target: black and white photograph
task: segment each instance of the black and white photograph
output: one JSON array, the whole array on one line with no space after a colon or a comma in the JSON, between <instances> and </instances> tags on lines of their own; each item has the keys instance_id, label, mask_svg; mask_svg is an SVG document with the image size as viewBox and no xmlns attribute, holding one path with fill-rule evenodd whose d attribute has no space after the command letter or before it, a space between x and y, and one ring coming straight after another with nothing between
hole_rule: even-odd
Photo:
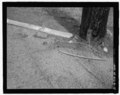
<instances>
[{"instance_id":1,"label":"black and white photograph","mask_svg":"<svg viewBox=\"0 0 120 95\"><path fill-rule=\"evenodd\" d=\"M43 3L37 3L33 2L33 7L31 3L18 3L3 2L3 22L3 26L6 28L3 28L3 36L7 36L2 39L6 42L3 48L6 53L4 59L6 59L3 64L4 74L4 91L9 93L10 92L23 92L26 90L29 94L32 91L46 93L46 91L54 93L54 91L71 93L70 92L80 93L83 90L84 93L88 91L97 92L95 91L102 92L109 91L109 89L112 93L117 92L118 81L116 81L118 77L117 75L118 65L116 53L117 49L114 45L114 42L117 43L116 46L118 46L118 22L118 13L114 13L118 11L118 3L99 3L90 3L91 7L88 3L84 3L78 2L75 7L75 3L68 3L59 3ZM114 19L115 14L117 20ZM114 29L116 26L116 30Z\"/></svg>"}]
</instances>

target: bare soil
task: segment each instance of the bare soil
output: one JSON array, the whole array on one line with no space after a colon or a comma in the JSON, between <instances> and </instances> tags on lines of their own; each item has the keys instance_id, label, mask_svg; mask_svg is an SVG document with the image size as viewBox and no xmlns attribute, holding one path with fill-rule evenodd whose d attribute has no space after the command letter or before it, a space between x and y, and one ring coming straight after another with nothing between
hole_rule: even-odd
<instances>
[{"instance_id":1,"label":"bare soil","mask_svg":"<svg viewBox=\"0 0 120 95\"><path fill-rule=\"evenodd\" d=\"M112 52L113 48L112 41L110 45L109 41L112 39L108 37L106 37L106 45L108 48L108 53L104 52L101 47L97 48L98 52L89 49L87 45L83 45L84 41L78 44L74 43L68 43L68 39L55 36L46 34L39 31L30 30L24 28L11 25L7 25L7 83L8 81L7 87L10 88L16 89L33 88L33 89L38 88L73 88L78 88L82 89L85 88L112 88L113 86L113 76L114 68ZM64 31L67 32L75 33L78 31L79 27L82 10L81 8L58 8L60 9L52 8L8 8L7 11L7 15L9 19L17 20L20 21L37 25L41 25L58 30ZM100 58L105 60L97 60L81 58L62 53L61 51L67 52L73 54L80 56L95 58ZM110 23L108 27L112 27ZM110 17L111 19L111 14Z\"/></svg>"}]
</instances>

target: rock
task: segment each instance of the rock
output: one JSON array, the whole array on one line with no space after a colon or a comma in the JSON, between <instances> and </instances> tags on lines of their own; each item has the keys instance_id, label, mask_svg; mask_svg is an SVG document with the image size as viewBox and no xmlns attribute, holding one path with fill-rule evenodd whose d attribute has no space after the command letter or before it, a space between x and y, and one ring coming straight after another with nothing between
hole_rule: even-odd
<instances>
[{"instance_id":1,"label":"rock","mask_svg":"<svg viewBox=\"0 0 120 95\"><path fill-rule=\"evenodd\" d=\"M40 31L40 32L35 33L34 36L36 38L47 39L48 38L48 34L46 33L44 33Z\"/></svg>"},{"instance_id":2,"label":"rock","mask_svg":"<svg viewBox=\"0 0 120 95\"><path fill-rule=\"evenodd\" d=\"M108 51L107 47L105 47L103 48L104 52L108 52Z\"/></svg>"}]
</instances>

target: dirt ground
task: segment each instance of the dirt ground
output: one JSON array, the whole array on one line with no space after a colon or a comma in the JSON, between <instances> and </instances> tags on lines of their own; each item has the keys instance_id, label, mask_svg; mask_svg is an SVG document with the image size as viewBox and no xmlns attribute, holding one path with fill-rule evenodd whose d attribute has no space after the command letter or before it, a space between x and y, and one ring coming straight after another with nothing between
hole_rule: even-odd
<instances>
[{"instance_id":1,"label":"dirt ground","mask_svg":"<svg viewBox=\"0 0 120 95\"><path fill-rule=\"evenodd\" d=\"M38 88L73 88L78 88L82 89L85 88L113 88L113 75L114 69L112 51L113 51L112 44L111 46L112 42L111 40L111 44L106 44L108 48L108 53L104 53L103 51L99 51L103 53L97 53L90 50L87 45L79 44L67 43L68 39L55 36L40 32L11 25L7 25L7 87L10 88L16 89L33 88L33 89ZM54 29L67 32L75 33L79 30L79 26L81 19L82 8L58 8L60 9L52 8L8 8L7 11L7 18L15 20L20 21L37 25L44 26ZM100 58L105 60L96 60L81 58L74 56L69 55L62 52L60 51L63 51L80 56L90 57L95 58ZM110 11L110 14L108 22L108 28L112 31L113 27L113 23L111 19L112 17L112 11ZM108 39L105 43L109 43Z\"/></svg>"}]
</instances>

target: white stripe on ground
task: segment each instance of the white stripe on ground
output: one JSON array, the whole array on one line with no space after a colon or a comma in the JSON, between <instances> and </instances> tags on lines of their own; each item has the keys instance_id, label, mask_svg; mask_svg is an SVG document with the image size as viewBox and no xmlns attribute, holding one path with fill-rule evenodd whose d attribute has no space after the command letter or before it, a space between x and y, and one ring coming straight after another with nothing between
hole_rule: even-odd
<instances>
[{"instance_id":1,"label":"white stripe on ground","mask_svg":"<svg viewBox=\"0 0 120 95\"><path fill-rule=\"evenodd\" d=\"M68 38L70 38L74 35L71 33L65 32L52 29L45 27L43 27L31 24L17 21L13 20L7 19L7 23L10 24L22 27L35 30L38 31L43 32L54 35L63 37Z\"/></svg>"}]
</instances>

